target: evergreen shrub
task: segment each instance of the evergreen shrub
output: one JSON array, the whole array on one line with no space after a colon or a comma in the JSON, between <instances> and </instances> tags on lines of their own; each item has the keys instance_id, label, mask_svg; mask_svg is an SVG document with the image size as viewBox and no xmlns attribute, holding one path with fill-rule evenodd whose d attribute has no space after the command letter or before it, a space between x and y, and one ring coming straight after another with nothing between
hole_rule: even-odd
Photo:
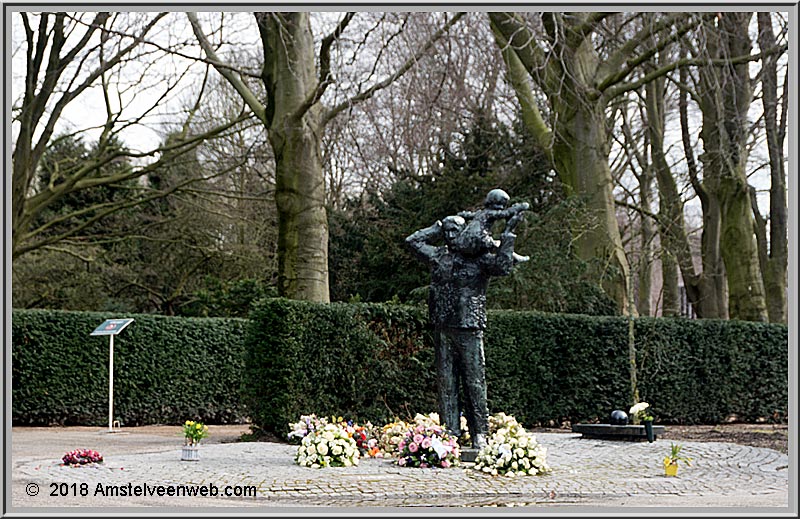
<instances>
[{"instance_id":1,"label":"evergreen shrub","mask_svg":"<svg viewBox=\"0 0 800 519\"><path fill-rule=\"evenodd\" d=\"M115 339L114 415L123 425L180 424L189 418L214 424L252 422L255 428L284 435L287 425L303 414L334 415L378 424L436 410L436 372L426 308L391 304L322 304L268 298L256 304L249 320L229 318L185 318L130 314L136 321ZM490 310L484 344L490 412L507 412L527 426L607 420L612 409L627 409L631 403L628 364L628 320L624 317L607 317ZM658 423L719 423L733 416L743 421L786 421L788 401L788 327L781 325L735 321L640 318L634 320L640 399L649 403ZM14 425L106 425L108 414L108 338L88 336L101 322L118 314L15 309L12 313L12 419Z\"/></svg>"},{"instance_id":2,"label":"evergreen shrub","mask_svg":"<svg viewBox=\"0 0 800 519\"><path fill-rule=\"evenodd\" d=\"M283 436L287 431L287 424L304 414L335 415L363 422L386 423L395 417L436 410L436 400L433 350L426 329L426 309L400 305L345 303L318 304L280 299L267 299L258 304L252 313L246 344L244 396L254 427Z\"/></svg>"},{"instance_id":3,"label":"evergreen shrub","mask_svg":"<svg viewBox=\"0 0 800 519\"><path fill-rule=\"evenodd\" d=\"M376 423L436 411L436 382L432 341L425 308L382 304L318 304L277 299L263 300L252 314L246 343L245 398L254 426L283 436L288 424L304 414L333 415ZM490 412L506 411L526 426L560 425L564 422L593 421L606 422L612 409L627 409L631 405L627 318L490 310L485 338L486 369ZM782 421L787 417L788 337L786 326L733 321L640 318L634 320L640 397L651 404L657 420L662 423L718 423L733 415L748 422L763 419Z\"/></svg>"},{"instance_id":4,"label":"evergreen shrub","mask_svg":"<svg viewBox=\"0 0 800 519\"><path fill-rule=\"evenodd\" d=\"M12 315L12 420L14 425L108 425L108 381L109 341L107 336L89 336L105 319L131 316L136 320L115 338L114 359L114 418L124 426L152 424L183 424L188 418L218 424L243 422L246 417L239 395L241 374L243 369L243 335L246 319L193 318L42 310L13 310Z\"/></svg>"},{"instance_id":5,"label":"evergreen shrub","mask_svg":"<svg viewBox=\"0 0 800 519\"><path fill-rule=\"evenodd\" d=\"M782 422L787 419L788 403L788 329L785 325L728 320L657 318L638 318L636 322L635 332L637 340L640 399L650 403L656 419L667 423L714 424L730 419L751 422L765 419L771 422Z\"/></svg>"}]
</instances>

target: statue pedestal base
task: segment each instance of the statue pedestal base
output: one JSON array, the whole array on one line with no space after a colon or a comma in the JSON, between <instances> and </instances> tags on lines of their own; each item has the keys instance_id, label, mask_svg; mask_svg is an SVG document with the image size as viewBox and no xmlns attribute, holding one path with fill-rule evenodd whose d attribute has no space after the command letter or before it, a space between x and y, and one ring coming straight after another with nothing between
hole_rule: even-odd
<instances>
[{"instance_id":1,"label":"statue pedestal base","mask_svg":"<svg viewBox=\"0 0 800 519\"><path fill-rule=\"evenodd\" d=\"M460 457L460 461L464 463L474 463L476 459L480 449L470 448L464 448L459 452L461 452Z\"/></svg>"}]
</instances>

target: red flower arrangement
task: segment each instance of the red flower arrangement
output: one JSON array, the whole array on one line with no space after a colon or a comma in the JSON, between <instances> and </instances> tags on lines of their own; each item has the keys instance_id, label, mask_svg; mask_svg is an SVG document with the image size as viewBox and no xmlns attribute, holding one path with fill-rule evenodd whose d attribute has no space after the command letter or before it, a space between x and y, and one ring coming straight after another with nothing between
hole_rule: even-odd
<instances>
[{"instance_id":1,"label":"red flower arrangement","mask_svg":"<svg viewBox=\"0 0 800 519\"><path fill-rule=\"evenodd\" d=\"M69 465L73 466L84 465L92 463L103 463L103 456L97 451L89 449L78 449L67 453L62 458L62 463L65 465Z\"/></svg>"}]
</instances>

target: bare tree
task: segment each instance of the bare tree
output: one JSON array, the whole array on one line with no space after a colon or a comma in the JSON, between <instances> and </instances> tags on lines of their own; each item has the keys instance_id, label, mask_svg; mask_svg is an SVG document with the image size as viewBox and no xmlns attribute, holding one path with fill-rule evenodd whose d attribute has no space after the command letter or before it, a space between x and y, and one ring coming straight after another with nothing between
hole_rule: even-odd
<instances>
[{"instance_id":1,"label":"bare tree","mask_svg":"<svg viewBox=\"0 0 800 519\"><path fill-rule=\"evenodd\" d=\"M631 260L631 267L637 276L637 310L639 315L646 316L653 315L651 300L653 285L653 267L655 260L654 242L656 235L653 226L654 215L651 208L654 198L654 167L650 155L650 139L647 129L650 125L641 102L636 100L642 95L638 91L633 101L626 96L619 103L620 124L619 129L623 138L617 140L625 156L625 161L618 166L620 173L614 176L620 185L624 173L629 172L634 177L638 186L638 194L624 188L625 202L618 204L633 210L639 217L638 237L631 236L628 249L628 258L635 258L638 254L638 261ZM638 238L638 251L634 250L635 238ZM638 124L638 132L632 127ZM631 233L636 233L637 229L631 229ZM628 219L633 220L633 214Z\"/></svg>"},{"instance_id":2,"label":"bare tree","mask_svg":"<svg viewBox=\"0 0 800 519\"><path fill-rule=\"evenodd\" d=\"M783 93L779 105L778 88L778 60L782 55L767 53L778 46L773 29L773 14L760 11L757 15L759 48L763 55L760 75L762 90L763 115L769 159L770 176L769 239L767 243L767 221L761 214L755 198L755 191L751 186L751 196L756 226L756 232L761 270L764 280L768 314L770 322L787 323L787 273L788 247L786 181L784 146L786 132L788 101L788 68L785 74L782 86Z\"/></svg>"},{"instance_id":3,"label":"bare tree","mask_svg":"<svg viewBox=\"0 0 800 519\"><path fill-rule=\"evenodd\" d=\"M747 153L746 141L749 134L748 111L752 102L752 90L749 64L752 46L748 30L753 13L725 12L704 19L702 27L700 55L709 60L724 60L719 65L699 67L698 98L703 117L701 136L703 143L703 153L700 157L704 172L703 187L708 195L710 211L719 212L719 248L727 273L729 310L730 317L746 320L767 321L767 315L765 295L754 231L754 221L746 175ZM705 232L711 231L706 223Z\"/></svg>"},{"instance_id":4,"label":"bare tree","mask_svg":"<svg viewBox=\"0 0 800 519\"><path fill-rule=\"evenodd\" d=\"M150 104L134 113L127 106L155 62L154 53L164 54L163 49L148 39L169 13L32 13L20 12L18 21L24 35L20 48L24 50L24 86L14 102L12 126L16 135L12 156L12 256L16 258L32 250L47 249L75 253L73 248L63 246L69 240L78 244L92 241L87 232L110 215L166 194L156 193L115 201L102 201L47 220L41 218L44 212L71 194L104 186L117 186L140 177L180 157L207 139L225 132L234 122L226 122L199 134L182 133L181 138L151 149L139 150L125 145L122 136L125 131L143 123L180 87L187 70L176 71L167 79L160 75L155 85L150 85L157 93ZM41 162L54 134L65 127L65 113L98 86L103 98L104 120L97 128L74 126L72 135L94 131L99 134L90 156L68 168L52 172L47 183L37 183ZM107 166L122 162L130 164L128 168L111 168ZM139 79L125 75L137 70L140 75ZM192 111L182 117L190 121Z\"/></svg>"},{"instance_id":5,"label":"bare tree","mask_svg":"<svg viewBox=\"0 0 800 519\"><path fill-rule=\"evenodd\" d=\"M356 110L348 111L330 122L325 133L324 155L329 181L329 204L341 208L345 198L357 196L364 192L379 193L385 191L399 178L397 174L431 175L440 168L441 150L459 144L464 138L464 128L469 128L477 114L496 114L503 121L513 120L515 107L505 99L510 93L499 79L504 66L481 12L467 15L440 40L441 50L418 63L388 89L377 93ZM438 13L381 13L372 17L360 16L353 21L356 35L367 34L370 29L386 25L388 29L383 39L402 50L419 48L439 27ZM382 56L387 72L402 65L406 53L387 49ZM339 74L340 81L352 85L358 84L357 68L349 67ZM357 89L352 88L340 94L341 98L357 94ZM361 37L347 41L352 48L361 43ZM343 44L351 28L340 40Z\"/></svg>"},{"instance_id":6,"label":"bare tree","mask_svg":"<svg viewBox=\"0 0 800 519\"><path fill-rule=\"evenodd\" d=\"M279 226L278 239L278 289L281 296L325 302L329 301L328 270L328 229L325 208L325 180L322 166L321 143L325 127L337 115L370 98L378 91L390 85L414 66L462 15L453 16L396 71L357 94L331 107L325 107L321 101L328 87L335 81L331 65L331 50L353 19L354 13L345 13L331 32L323 38L317 53L308 13L288 13L266 12L254 14L262 42L264 63L261 76L267 98L262 102L237 71L220 60L194 13L186 13L206 56L242 97L254 114L266 127L276 164L276 190L275 195Z\"/></svg>"},{"instance_id":7,"label":"bare tree","mask_svg":"<svg viewBox=\"0 0 800 519\"><path fill-rule=\"evenodd\" d=\"M616 301L620 312L628 312L626 283L629 267L623 248L615 213L612 178L608 160L609 147L606 111L612 99L672 70L671 66L644 74L640 72L644 63L697 24L692 15L685 13L668 14L630 34L620 37L631 21L641 17L641 13L629 15L593 12L557 13L539 13L533 21L514 13L489 13L490 20L508 68L509 79L517 93L527 125L551 158L555 170L571 194L583 197L598 222L593 228L580 232L576 240L578 253L584 259L599 259L604 289ZM550 120L544 118L535 101L530 81L547 96ZM594 42L603 38L609 44L599 49ZM621 17L616 25L610 22Z\"/></svg>"}]
</instances>

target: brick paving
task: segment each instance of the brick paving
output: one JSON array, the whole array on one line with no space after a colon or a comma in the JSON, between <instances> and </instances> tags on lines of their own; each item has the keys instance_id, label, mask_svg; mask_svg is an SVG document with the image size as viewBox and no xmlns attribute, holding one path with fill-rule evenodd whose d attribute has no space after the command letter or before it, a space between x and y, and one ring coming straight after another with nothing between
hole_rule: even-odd
<instances>
[{"instance_id":1,"label":"brick paving","mask_svg":"<svg viewBox=\"0 0 800 519\"><path fill-rule=\"evenodd\" d=\"M664 477L662 460L669 450L669 441L643 442L616 442L581 438L576 434L537 434L538 441L547 447L547 460L553 472L544 476L492 477L464 467L447 469L400 468L387 459L362 459L358 467L322 469L303 468L293 463L296 446L269 442L203 444L200 462L180 462L180 438L138 443L134 432L127 438L117 437L134 447L104 452L105 462L98 466L70 468L59 465L58 457L43 458L15 447L12 459L12 507L21 507L153 507L221 506L230 507L399 507L444 506L450 507L497 506L684 506L789 507L789 457L777 451L728 443L682 442L684 454L693 458L692 467L681 466L678 477ZM214 485L221 494L215 497L126 496L110 498L97 491L110 486L128 486ZM237 497L221 495L226 486L255 487L255 496ZM40 489L36 496L30 496L27 491L33 483ZM87 442L98 439L96 434L87 436Z\"/></svg>"}]
</instances>

